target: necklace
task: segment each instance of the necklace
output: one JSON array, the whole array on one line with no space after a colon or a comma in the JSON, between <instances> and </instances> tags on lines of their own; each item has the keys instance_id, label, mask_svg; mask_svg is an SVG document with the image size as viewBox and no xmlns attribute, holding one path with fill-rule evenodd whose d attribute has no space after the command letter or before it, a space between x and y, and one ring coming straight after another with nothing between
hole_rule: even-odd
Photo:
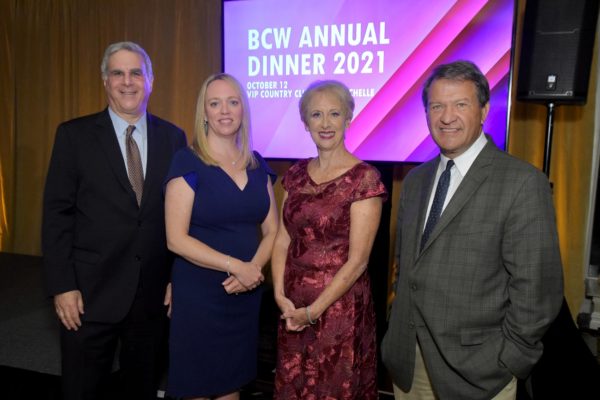
<instances>
[{"instance_id":1,"label":"necklace","mask_svg":"<svg viewBox=\"0 0 600 400\"><path fill-rule=\"evenodd\" d=\"M242 156L240 153L235 160L231 161L230 162L229 160L221 163L226 164L230 163L231 166L236 166L236 165L240 160ZM217 158L223 159L221 160L228 158L224 155L219 154L218 156L220 156Z\"/></svg>"},{"instance_id":2,"label":"necklace","mask_svg":"<svg viewBox=\"0 0 600 400\"><path fill-rule=\"evenodd\" d=\"M234 166L237 164L241 157L241 154L239 154L237 158L235 160L231 161L231 165Z\"/></svg>"}]
</instances>

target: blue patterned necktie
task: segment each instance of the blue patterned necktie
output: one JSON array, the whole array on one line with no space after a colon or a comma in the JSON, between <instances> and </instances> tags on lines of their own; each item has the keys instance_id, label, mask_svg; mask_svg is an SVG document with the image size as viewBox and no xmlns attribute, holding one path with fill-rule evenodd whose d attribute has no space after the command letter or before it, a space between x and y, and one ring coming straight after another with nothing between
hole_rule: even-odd
<instances>
[{"instance_id":1,"label":"blue patterned necktie","mask_svg":"<svg viewBox=\"0 0 600 400\"><path fill-rule=\"evenodd\" d=\"M451 174L450 170L454 164L454 160L449 160L446 165L446 168L440 176L437 186L434 198L421 240L420 246L420 250L422 250L435 226L437 223L441 214L449 186Z\"/></svg>"}]
</instances>

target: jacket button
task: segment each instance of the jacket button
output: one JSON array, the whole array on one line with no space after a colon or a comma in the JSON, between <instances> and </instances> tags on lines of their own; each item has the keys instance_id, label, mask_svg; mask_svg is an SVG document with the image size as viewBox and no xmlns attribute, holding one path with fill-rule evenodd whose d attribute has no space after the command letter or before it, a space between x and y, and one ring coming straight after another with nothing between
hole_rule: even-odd
<instances>
[{"instance_id":1,"label":"jacket button","mask_svg":"<svg viewBox=\"0 0 600 400\"><path fill-rule=\"evenodd\" d=\"M412 329L416 328L415 327L415 326L414 322L410 321L409 323L409 327Z\"/></svg>"},{"instance_id":2,"label":"jacket button","mask_svg":"<svg viewBox=\"0 0 600 400\"><path fill-rule=\"evenodd\" d=\"M412 285L411 283L411 288L414 292L415 291L417 290L417 285L413 283Z\"/></svg>"},{"instance_id":3,"label":"jacket button","mask_svg":"<svg viewBox=\"0 0 600 400\"><path fill-rule=\"evenodd\" d=\"M136 261L141 261L141 256L140 255L136 255L135 258Z\"/></svg>"}]
</instances>

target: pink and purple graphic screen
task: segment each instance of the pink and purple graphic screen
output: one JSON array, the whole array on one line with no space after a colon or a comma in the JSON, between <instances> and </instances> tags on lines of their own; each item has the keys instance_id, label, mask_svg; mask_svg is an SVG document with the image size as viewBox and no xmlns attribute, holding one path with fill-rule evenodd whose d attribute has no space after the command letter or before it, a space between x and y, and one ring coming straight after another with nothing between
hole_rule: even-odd
<instances>
[{"instance_id":1,"label":"pink and purple graphic screen","mask_svg":"<svg viewBox=\"0 0 600 400\"><path fill-rule=\"evenodd\" d=\"M489 80L491 92L491 110L483 128L500 148L504 148L506 138L514 6L514 0L286 0L239 0L224 2L224 70L238 78L247 91L250 101L254 148L267 158L297 159L316 156L316 149L299 116L298 103L303 90L314 80L335 79L347 84L353 94L356 105L353 119L346 133L346 146L360 159L373 161L423 162L439 154L429 134L420 94L424 81L435 65L456 60L470 60L477 64Z\"/></svg>"}]
</instances>

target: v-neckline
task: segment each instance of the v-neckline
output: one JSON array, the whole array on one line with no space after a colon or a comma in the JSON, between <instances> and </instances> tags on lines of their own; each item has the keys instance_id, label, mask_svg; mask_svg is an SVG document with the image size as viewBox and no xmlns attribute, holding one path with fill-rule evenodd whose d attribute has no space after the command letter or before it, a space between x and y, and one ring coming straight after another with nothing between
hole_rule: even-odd
<instances>
[{"instance_id":1,"label":"v-neckline","mask_svg":"<svg viewBox=\"0 0 600 400\"><path fill-rule=\"evenodd\" d=\"M217 167L229 180L240 192L244 192L249 183L249 175L247 169L247 168L243 171L246 175L246 182L244 186L242 187L239 186L232 176L227 173L220 165L217 165Z\"/></svg>"}]
</instances>

